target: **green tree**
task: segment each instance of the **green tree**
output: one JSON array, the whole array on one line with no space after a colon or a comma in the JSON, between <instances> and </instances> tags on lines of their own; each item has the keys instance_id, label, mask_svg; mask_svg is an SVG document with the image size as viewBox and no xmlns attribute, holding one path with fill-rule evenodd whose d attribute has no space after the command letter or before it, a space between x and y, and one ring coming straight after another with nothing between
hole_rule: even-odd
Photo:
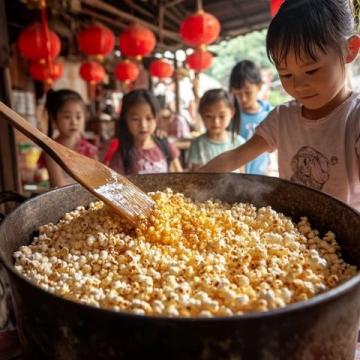
<instances>
[{"instance_id":1,"label":"green tree","mask_svg":"<svg viewBox=\"0 0 360 360\"><path fill-rule=\"evenodd\" d=\"M266 40L266 30L257 31L225 41L223 41L210 47L210 51L214 52L217 55L211 68L207 73L215 78L219 81L226 87L228 86L228 82L231 70L236 63L242 60L247 59L253 61L262 68L271 69L275 76L275 69L269 60L266 53L265 38Z\"/></svg>"},{"instance_id":2,"label":"green tree","mask_svg":"<svg viewBox=\"0 0 360 360\"><path fill-rule=\"evenodd\" d=\"M254 62L263 69L270 70L273 75L274 80L278 80L278 75L275 68L268 58L266 51L266 30L256 31L251 33L228 40L223 41L218 44L210 46L209 50L216 54L212 67L207 72L207 74L215 78L226 88L228 88L230 74L233 67L240 61L246 59L250 60ZM269 101L274 106L289 100L289 98L280 85L271 91Z\"/></svg>"}]
</instances>

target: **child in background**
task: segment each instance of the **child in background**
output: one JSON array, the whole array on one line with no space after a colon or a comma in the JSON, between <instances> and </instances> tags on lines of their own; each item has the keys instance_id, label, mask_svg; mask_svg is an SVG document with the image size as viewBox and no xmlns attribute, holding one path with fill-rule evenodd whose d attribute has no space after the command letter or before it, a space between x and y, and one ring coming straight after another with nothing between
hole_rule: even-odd
<instances>
[{"instance_id":1,"label":"child in background","mask_svg":"<svg viewBox=\"0 0 360 360\"><path fill-rule=\"evenodd\" d=\"M195 171L216 156L226 151L237 147L246 141L238 134L239 130L240 116L234 117L235 110L232 100L227 92L222 89L213 89L206 92L200 100L199 107L199 113L203 121L206 130L205 134L201 135L192 141L189 153L189 161L191 171ZM232 133L227 130L231 123Z\"/></svg>"},{"instance_id":2,"label":"child in background","mask_svg":"<svg viewBox=\"0 0 360 360\"><path fill-rule=\"evenodd\" d=\"M191 134L190 128L186 121L186 119L179 114L177 114L172 110L170 106L165 106L159 111L158 122L158 129L164 131L168 136L180 139L189 138Z\"/></svg>"},{"instance_id":3,"label":"child in background","mask_svg":"<svg viewBox=\"0 0 360 360\"><path fill-rule=\"evenodd\" d=\"M86 140L82 134L84 130L85 122L85 105L83 100L79 94L73 90L64 89L56 91L48 90L45 108L48 114L49 122L49 136L52 137L52 124L55 125L58 131L58 135L54 140L63 145L81 154L97 160L97 148ZM46 165L49 175L50 183L52 187L63 186L71 183L75 181L66 173L62 169L49 155L45 154L40 157L39 162L39 166Z\"/></svg>"},{"instance_id":4,"label":"child in background","mask_svg":"<svg viewBox=\"0 0 360 360\"><path fill-rule=\"evenodd\" d=\"M266 117L271 110L270 104L257 98L262 86L262 81L260 69L252 62L248 60L243 60L236 65L232 70L229 85L230 91L235 97L239 103L240 107L241 120L240 123L240 135L247 140L251 138L254 133L255 129ZM262 175L266 175L270 160L269 153L264 153L245 165L245 173Z\"/></svg>"},{"instance_id":5,"label":"child in background","mask_svg":"<svg viewBox=\"0 0 360 360\"><path fill-rule=\"evenodd\" d=\"M124 96L122 102L122 107L117 132L117 148L109 161L111 168L123 174L132 174L161 173L171 171L178 172L183 171L179 159L179 152L177 148L168 142L166 138L160 139L154 135L157 124L158 105L155 97L148 90L133 90Z\"/></svg>"},{"instance_id":6,"label":"child in background","mask_svg":"<svg viewBox=\"0 0 360 360\"><path fill-rule=\"evenodd\" d=\"M280 177L326 192L346 202L360 211L360 183L359 179L360 137L360 95L351 91L346 83L346 65L354 61L358 53L360 41L354 30L354 18L349 0L286 0L269 26L267 37L267 52L277 68L283 87L295 100L275 108L257 128L253 137L243 145L216 158L203 167L201 171L230 171L247 163L266 151L278 150L278 160Z\"/></svg>"}]
</instances>

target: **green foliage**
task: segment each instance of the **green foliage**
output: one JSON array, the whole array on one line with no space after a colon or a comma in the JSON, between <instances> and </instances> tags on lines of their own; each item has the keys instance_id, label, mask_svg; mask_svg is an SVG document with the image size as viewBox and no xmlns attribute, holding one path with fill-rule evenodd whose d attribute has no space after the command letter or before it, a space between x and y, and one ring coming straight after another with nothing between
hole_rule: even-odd
<instances>
[{"instance_id":1,"label":"green foliage","mask_svg":"<svg viewBox=\"0 0 360 360\"><path fill-rule=\"evenodd\" d=\"M230 74L233 67L240 61L245 59L253 61L255 63L263 69L269 69L273 75L275 80L279 79L275 68L268 58L266 52L266 30L261 31L256 31L227 41L223 41L218 44L211 46L209 50L219 55L215 57L213 65L207 72L207 74L218 80L225 88L228 88ZM290 98L282 88L279 83L276 88L270 91L268 100L272 106L276 106L289 100Z\"/></svg>"},{"instance_id":2,"label":"green foliage","mask_svg":"<svg viewBox=\"0 0 360 360\"><path fill-rule=\"evenodd\" d=\"M360 0L354 0L353 3L354 14L355 24L356 30L359 31L360 29Z\"/></svg>"},{"instance_id":3,"label":"green foliage","mask_svg":"<svg viewBox=\"0 0 360 360\"><path fill-rule=\"evenodd\" d=\"M290 96L283 91L279 90L271 90L269 93L269 95L268 102L274 107L278 105L282 104L289 101L291 98Z\"/></svg>"},{"instance_id":4,"label":"green foliage","mask_svg":"<svg viewBox=\"0 0 360 360\"><path fill-rule=\"evenodd\" d=\"M242 60L247 59L254 62L262 68L268 69L272 69L274 76L276 72L274 67L269 60L266 53L265 38L266 40L266 30L261 31L256 31L227 41L223 41L218 44L211 46L209 50L219 55L215 57L213 65L207 72L207 74L213 77L222 83L225 88L227 88L231 70L236 63Z\"/></svg>"}]
</instances>

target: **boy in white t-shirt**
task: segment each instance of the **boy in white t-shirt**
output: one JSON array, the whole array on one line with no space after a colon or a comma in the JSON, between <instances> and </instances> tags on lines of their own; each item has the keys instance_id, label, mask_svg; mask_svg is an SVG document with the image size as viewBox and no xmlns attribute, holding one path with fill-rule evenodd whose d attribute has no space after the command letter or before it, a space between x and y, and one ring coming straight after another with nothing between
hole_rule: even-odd
<instances>
[{"instance_id":1,"label":"boy in white t-shirt","mask_svg":"<svg viewBox=\"0 0 360 360\"><path fill-rule=\"evenodd\" d=\"M264 152L278 150L279 173L281 177L328 193L339 198L360 211L359 155L360 151L360 95L351 92L346 83L346 64L353 62L358 53L360 41L358 36L354 34L354 22L352 10L347 0L309 0L305 2L296 0L286 0L270 24L267 37L267 49L270 59L274 62L284 89L296 100L275 108L257 128L253 137L243 145L220 155L201 168L201 171L214 171L218 172L231 171L242 166Z\"/></svg>"}]
</instances>

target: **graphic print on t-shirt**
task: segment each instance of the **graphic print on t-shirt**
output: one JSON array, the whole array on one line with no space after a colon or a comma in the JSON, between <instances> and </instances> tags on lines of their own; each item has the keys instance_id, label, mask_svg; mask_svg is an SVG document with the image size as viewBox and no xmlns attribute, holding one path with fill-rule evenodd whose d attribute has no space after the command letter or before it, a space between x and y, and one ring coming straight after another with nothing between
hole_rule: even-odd
<instances>
[{"instance_id":1,"label":"graphic print on t-shirt","mask_svg":"<svg viewBox=\"0 0 360 360\"><path fill-rule=\"evenodd\" d=\"M137 160L137 164L138 172L139 174L156 173L164 173L168 171L168 169L167 162L163 159L156 161L144 158L141 158Z\"/></svg>"},{"instance_id":2,"label":"graphic print on t-shirt","mask_svg":"<svg viewBox=\"0 0 360 360\"><path fill-rule=\"evenodd\" d=\"M291 161L291 167L293 171L293 174L290 179L291 181L311 187L318 190L322 190L325 183L329 180L332 166L338 163L338 158L334 156L329 160L328 158L313 148L308 146L304 146L298 151Z\"/></svg>"}]
</instances>

